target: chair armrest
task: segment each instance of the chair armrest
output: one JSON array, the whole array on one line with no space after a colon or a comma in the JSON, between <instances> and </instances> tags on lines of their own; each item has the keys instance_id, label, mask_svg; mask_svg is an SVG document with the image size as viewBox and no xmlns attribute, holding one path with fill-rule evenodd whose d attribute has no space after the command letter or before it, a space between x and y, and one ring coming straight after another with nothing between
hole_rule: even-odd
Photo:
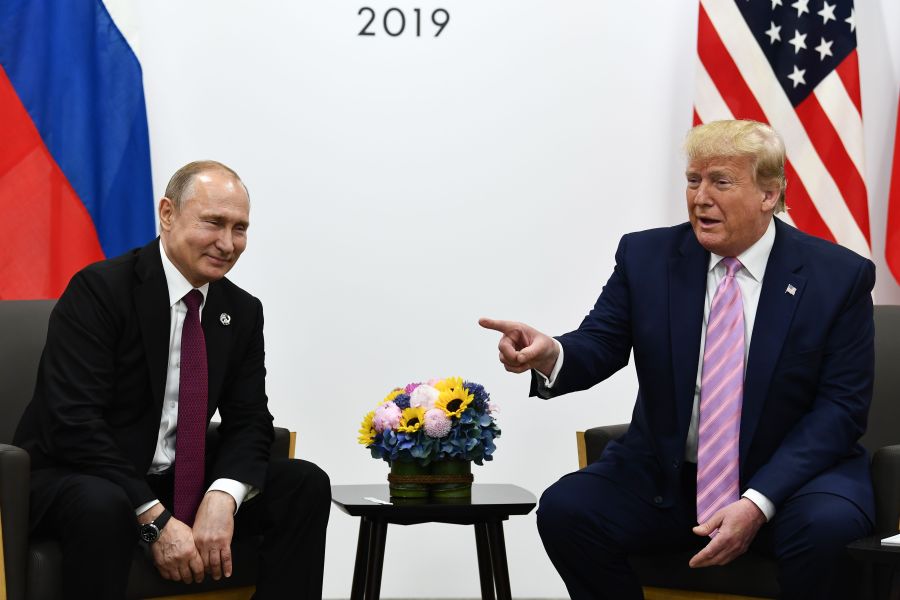
<instances>
[{"instance_id":1,"label":"chair armrest","mask_svg":"<svg viewBox=\"0 0 900 600\"><path fill-rule=\"evenodd\" d=\"M284 457L293 458L294 443L292 433L287 429L275 426L274 429L274 436L271 448L271 456L276 457ZM218 430L220 423L215 421L211 421L208 427L207 434L207 447L215 449L219 442L219 437Z\"/></svg>"},{"instance_id":2,"label":"chair armrest","mask_svg":"<svg viewBox=\"0 0 900 600\"><path fill-rule=\"evenodd\" d=\"M274 431L275 435L272 446L271 453L272 457L284 457L293 458L293 444L292 433L288 429L275 426Z\"/></svg>"},{"instance_id":3,"label":"chair armrest","mask_svg":"<svg viewBox=\"0 0 900 600\"><path fill-rule=\"evenodd\" d=\"M900 445L893 445L880 448L874 453L871 466L871 470L876 504L876 519L875 528L877 533L897 532L900 527L897 522L900 518Z\"/></svg>"},{"instance_id":4,"label":"chair armrest","mask_svg":"<svg viewBox=\"0 0 900 600\"><path fill-rule=\"evenodd\" d=\"M597 460L601 455L608 442L612 440L617 439L624 435L630 424L618 424L616 425L602 426L589 429L582 433L578 431L579 445L579 460L581 468Z\"/></svg>"},{"instance_id":5,"label":"chair armrest","mask_svg":"<svg viewBox=\"0 0 900 600\"><path fill-rule=\"evenodd\" d=\"M11 600L24 599L25 593L29 524L30 457L25 450L12 445L0 444L0 532L2 532L2 553L0 553L0 569L6 582L6 596Z\"/></svg>"}]
</instances>

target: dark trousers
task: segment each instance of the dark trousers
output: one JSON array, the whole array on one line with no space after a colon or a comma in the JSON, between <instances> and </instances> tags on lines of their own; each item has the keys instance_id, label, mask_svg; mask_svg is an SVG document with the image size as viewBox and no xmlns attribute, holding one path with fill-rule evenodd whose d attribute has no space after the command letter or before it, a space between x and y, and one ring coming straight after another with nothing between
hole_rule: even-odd
<instances>
[{"instance_id":1,"label":"dark trousers","mask_svg":"<svg viewBox=\"0 0 900 600\"><path fill-rule=\"evenodd\" d=\"M330 483L327 475L313 463L301 460L273 459L269 464L264 492L243 503L235 518L235 537L262 535L259 570L255 599L260 600L292 598L321 600L326 528L330 509ZM118 600L125 598L129 571L138 539L138 529L134 509L122 489L107 480L88 475L72 474L66 476L63 485L55 485L57 492L49 507L32 526L33 536L58 538L62 548L63 578L67 597ZM150 483L164 505L171 509L171 477L149 477ZM33 487L32 496L42 493L41 489Z\"/></svg>"},{"instance_id":2,"label":"dark trousers","mask_svg":"<svg viewBox=\"0 0 900 600\"><path fill-rule=\"evenodd\" d=\"M565 476L545 491L541 498L537 516L539 531L547 553L564 581L573 600L638 600L643 598L640 582L627 561L627 555L690 549L698 551L710 540L695 535L690 529L697 524L696 515L694 468L684 477L683 492L673 507L659 508L653 502L600 475L584 470ZM775 517L761 528L751 546L753 550L775 558L778 564L781 599L845 600L857 596L856 570L843 547L850 542L869 533L872 527L866 516L850 501L832 494L807 494L791 498L778 508Z\"/></svg>"}]
</instances>

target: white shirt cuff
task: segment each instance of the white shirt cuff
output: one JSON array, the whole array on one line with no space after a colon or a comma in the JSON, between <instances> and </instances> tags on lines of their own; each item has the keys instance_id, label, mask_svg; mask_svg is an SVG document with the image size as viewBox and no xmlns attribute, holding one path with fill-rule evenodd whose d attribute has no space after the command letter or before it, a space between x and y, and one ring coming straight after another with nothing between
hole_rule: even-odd
<instances>
[{"instance_id":1,"label":"white shirt cuff","mask_svg":"<svg viewBox=\"0 0 900 600\"><path fill-rule=\"evenodd\" d=\"M155 499L151 501L141 505L136 508L135 511L136 516L139 516L154 506L160 503L161 500Z\"/></svg>"},{"instance_id":2,"label":"white shirt cuff","mask_svg":"<svg viewBox=\"0 0 900 600\"><path fill-rule=\"evenodd\" d=\"M554 338L552 338L558 349L558 357L553 369L548 377L536 370L535 371L543 380L543 384L545 388L550 389L554 385L562 366L564 354L562 344Z\"/></svg>"},{"instance_id":3,"label":"white shirt cuff","mask_svg":"<svg viewBox=\"0 0 900 600\"><path fill-rule=\"evenodd\" d=\"M252 486L232 479L220 478L213 482L207 491L221 491L227 493L233 497L236 503L235 514L236 514L244 500L251 496Z\"/></svg>"},{"instance_id":4,"label":"white shirt cuff","mask_svg":"<svg viewBox=\"0 0 900 600\"><path fill-rule=\"evenodd\" d=\"M748 499L752 502L759 508L766 518L767 522L771 520L774 516L776 511L775 505L769 499L759 492L753 489L747 489L741 496Z\"/></svg>"}]
</instances>

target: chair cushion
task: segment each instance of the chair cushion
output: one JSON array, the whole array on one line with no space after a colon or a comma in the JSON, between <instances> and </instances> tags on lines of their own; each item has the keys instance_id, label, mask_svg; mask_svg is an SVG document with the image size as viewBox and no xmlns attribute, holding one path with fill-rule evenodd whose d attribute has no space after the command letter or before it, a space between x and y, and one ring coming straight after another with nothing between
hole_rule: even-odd
<instances>
[{"instance_id":1,"label":"chair cushion","mask_svg":"<svg viewBox=\"0 0 900 600\"><path fill-rule=\"evenodd\" d=\"M261 536L248 539L235 541L232 546L234 572L231 578L215 581L207 577L202 583L189 585L162 579L153 565L146 548L136 544L134 560L130 571L127 595L127 600L151 597L188 594L255 585L257 578L257 565ZM62 556L59 544L52 540L32 541L29 548L27 582L27 600L57 600L62 597L64 583L60 575ZM103 572L101 567L97 574L101 577Z\"/></svg>"}]
</instances>

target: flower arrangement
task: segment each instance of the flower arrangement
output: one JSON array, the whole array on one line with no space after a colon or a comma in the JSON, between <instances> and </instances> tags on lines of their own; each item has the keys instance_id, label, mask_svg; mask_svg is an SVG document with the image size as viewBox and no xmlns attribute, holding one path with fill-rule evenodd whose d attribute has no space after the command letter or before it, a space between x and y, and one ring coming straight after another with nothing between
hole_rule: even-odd
<instances>
[{"instance_id":1,"label":"flower arrangement","mask_svg":"<svg viewBox=\"0 0 900 600\"><path fill-rule=\"evenodd\" d=\"M474 382L464 381L457 376L440 380L431 380L426 383L411 383L402 388L394 388L374 410L369 412L363 420L359 432L359 443L369 449L373 458L380 458L390 463L400 462L414 462L425 467L433 462L453 459L474 462L479 465L491 460L495 448L494 439L502 434L494 419L497 409L484 387Z\"/></svg>"}]
</instances>

